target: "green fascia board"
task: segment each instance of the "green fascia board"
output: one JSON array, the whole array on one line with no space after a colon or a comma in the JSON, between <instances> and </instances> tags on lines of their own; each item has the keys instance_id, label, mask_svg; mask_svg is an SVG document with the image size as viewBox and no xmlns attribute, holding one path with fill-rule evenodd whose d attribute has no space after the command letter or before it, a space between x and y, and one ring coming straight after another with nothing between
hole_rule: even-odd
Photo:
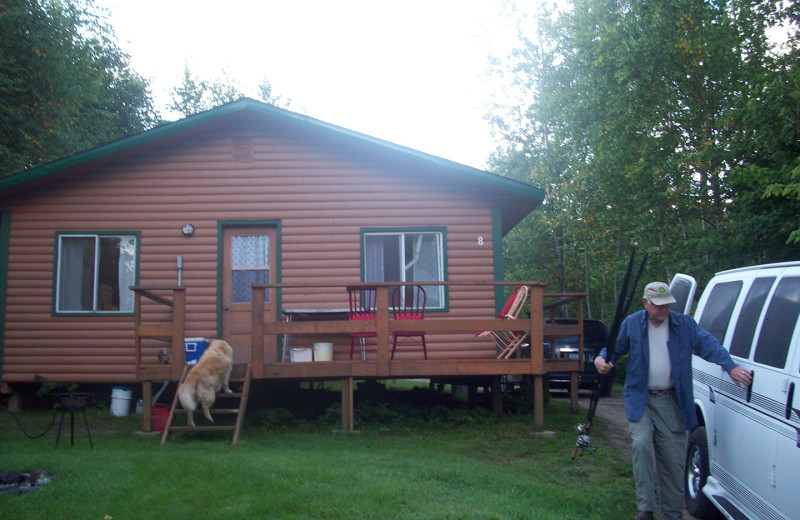
<instances>
[{"instance_id":1,"label":"green fascia board","mask_svg":"<svg viewBox=\"0 0 800 520\"><path fill-rule=\"evenodd\" d=\"M521 197L530 199L534 207L544 201L544 192L540 188L517 181L386 141L248 98L238 100L195 115L190 116L175 122L167 123L147 131L125 138L19 173L0 179L0 192L94 160L101 159L137 146L143 145L221 118L248 111L270 118L275 118L318 129L380 147L430 164L453 172L465 178L485 184L501 190L512 192Z\"/></svg>"}]
</instances>

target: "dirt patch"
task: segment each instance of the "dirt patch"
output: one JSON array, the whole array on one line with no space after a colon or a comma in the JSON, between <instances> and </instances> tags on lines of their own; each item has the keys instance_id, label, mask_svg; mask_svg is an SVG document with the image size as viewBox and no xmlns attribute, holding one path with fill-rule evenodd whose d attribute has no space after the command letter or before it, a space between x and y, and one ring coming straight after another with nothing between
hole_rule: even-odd
<instances>
[{"instance_id":1,"label":"dirt patch","mask_svg":"<svg viewBox=\"0 0 800 520\"><path fill-rule=\"evenodd\" d=\"M595 412L596 417L599 418L602 425L602 433L599 435L598 431L593 429L593 437L599 437L592 441L595 445L601 438L613 445L622 460L631 461L630 437L628 423L625 413L623 399L621 393L614 393L612 396L600 399ZM589 402L589 397L579 399L581 406L588 410Z\"/></svg>"}]
</instances>

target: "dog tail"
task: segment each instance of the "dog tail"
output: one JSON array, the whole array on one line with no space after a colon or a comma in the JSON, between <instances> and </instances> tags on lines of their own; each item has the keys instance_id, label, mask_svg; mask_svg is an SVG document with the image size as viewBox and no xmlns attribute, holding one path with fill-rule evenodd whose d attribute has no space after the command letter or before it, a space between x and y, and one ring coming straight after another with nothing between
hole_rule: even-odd
<instances>
[{"instance_id":1,"label":"dog tail","mask_svg":"<svg viewBox=\"0 0 800 520\"><path fill-rule=\"evenodd\" d=\"M196 410L198 405L195 399L195 384L193 381L189 384L185 382L181 384L178 390L178 396L182 406L186 410L192 412Z\"/></svg>"}]
</instances>

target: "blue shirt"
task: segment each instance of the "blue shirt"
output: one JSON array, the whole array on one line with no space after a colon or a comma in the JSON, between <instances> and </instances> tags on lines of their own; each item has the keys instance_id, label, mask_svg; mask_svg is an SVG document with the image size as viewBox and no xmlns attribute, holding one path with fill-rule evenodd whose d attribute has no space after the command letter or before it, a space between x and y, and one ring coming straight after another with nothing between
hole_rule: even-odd
<instances>
[{"instance_id":1,"label":"blue shirt","mask_svg":"<svg viewBox=\"0 0 800 520\"><path fill-rule=\"evenodd\" d=\"M685 429L692 430L699 424L694 410L692 378L692 354L719 365L728 373L737 366L731 358L728 352L713 335L701 328L692 317L671 311L669 317L669 335L667 345L669 353L675 395L682 413ZM615 362L625 354L629 353L624 391L624 401L628 420L637 421L642 417L648 401L649 345L646 310L641 310L625 318L621 325L611 363ZM604 348L599 355L605 358L606 352Z\"/></svg>"}]
</instances>

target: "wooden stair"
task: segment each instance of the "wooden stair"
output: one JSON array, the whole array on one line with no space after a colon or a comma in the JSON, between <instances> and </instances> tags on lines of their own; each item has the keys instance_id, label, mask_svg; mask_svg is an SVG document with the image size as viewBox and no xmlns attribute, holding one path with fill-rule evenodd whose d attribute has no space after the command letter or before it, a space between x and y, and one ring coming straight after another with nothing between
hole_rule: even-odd
<instances>
[{"instance_id":1,"label":"wooden stair","mask_svg":"<svg viewBox=\"0 0 800 520\"><path fill-rule=\"evenodd\" d=\"M244 419L251 378L251 368L249 363L245 364L234 364L229 384L242 383L242 388L240 392L227 393L221 392L217 393L215 402L217 406L222 401L228 403L231 399L238 398L238 407L232 408L217 408L213 407L210 409L212 416L223 414L237 414L235 425L214 425L182 426L172 425L176 415L186 416L187 412L181 405L176 391L170 410L169 416L162 435L161 443L163 447L170 432L187 431L234 431L232 443L234 445L238 442ZM179 384L183 382L193 365L186 365L180 379ZM202 415L202 408L195 412L195 422L207 421Z\"/></svg>"}]
</instances>

